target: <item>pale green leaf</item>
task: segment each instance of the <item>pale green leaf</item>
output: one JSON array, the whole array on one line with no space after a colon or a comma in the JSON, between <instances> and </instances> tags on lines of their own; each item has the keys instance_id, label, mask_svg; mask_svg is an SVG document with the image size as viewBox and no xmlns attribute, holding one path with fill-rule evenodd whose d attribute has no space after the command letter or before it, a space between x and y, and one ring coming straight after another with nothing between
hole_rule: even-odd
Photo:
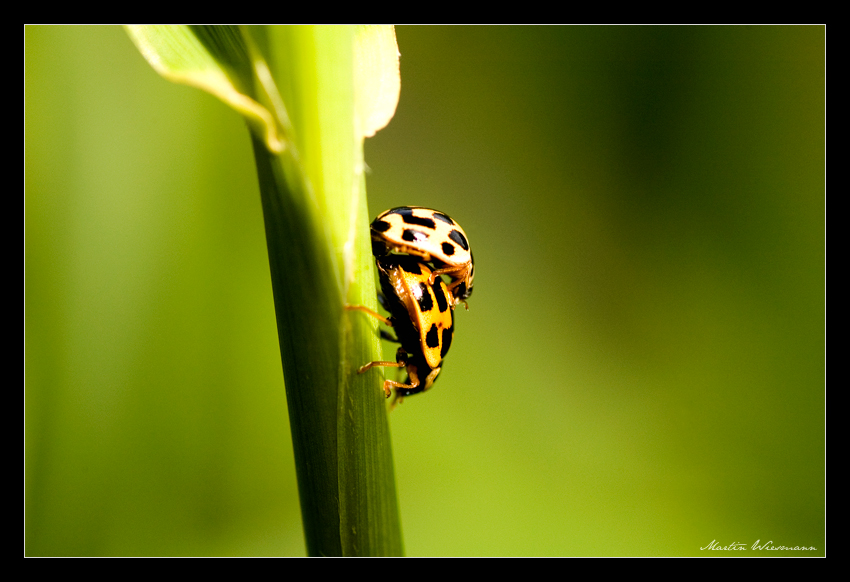
<instances>
[{"instance_id":1,"label":"pale green leaf","mask_svg":"<svg viewBox=\"0 0 850 582\"><path fill-rule=\"evenodd\" d=\"M393 26L357 26L354 51L355 65L355 94L357 131L364 137L370 137L388 124L395 112L399 100L400 86L399 52Z\"/></svg>"},{"instance_id":2,"label":"pale green leaf","mask_svg":"<svg viewBox=\"0 0 850 582\"><path fill-rule=\"evenodd\" d=\"M258 66L253 55L249 56L248 44L250 40L244 38L239 28L225 26L207 27L164 25L132 25L127 27L129 35L143 56L156 71L170 81L197 87L214 95L241 113L247 120L252 128L272 152L279 153L285 148L278 122L273 114L257 100L254 89L255 71ZM265 69L264 64L259 63L260 68Z\"/></svg>"}]
</instances>

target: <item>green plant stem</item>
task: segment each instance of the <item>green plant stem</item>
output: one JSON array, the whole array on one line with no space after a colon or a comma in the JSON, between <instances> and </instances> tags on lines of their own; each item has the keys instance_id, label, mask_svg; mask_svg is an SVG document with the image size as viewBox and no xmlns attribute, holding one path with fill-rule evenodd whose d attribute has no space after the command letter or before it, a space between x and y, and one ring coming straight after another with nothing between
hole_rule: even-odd
<instances>
[{"instance_id":1,"label":"green plant stem","mask_svg":"<svg viewBox=\"0 0 850 582\"><path fill-rule=\"evenodd\" d=\"M385 404L378 373L357 374L360 365L382 359L375 321L344 309L346 302L377 308L364 180L363 139L384 125L393 114L398 95L398 54L392 29L377 27L319 26L245 27L208 26L128 26L131 38L153 68L168 79L207 90L244 115L251 132L261 194L278 331L307 549L310 555L402 555L402 543Z\"/></svg>"},{"instance_id":2,"label":"green plant stem","mask_svg":"<svg viewBox=\"0 0 850 582\"><path fill-rule=\"evenodd\" d=\"M270 37L273 74L280 79L284 71L291 76L283 99L290 105L297 155L290 149L277 156L254 137L253 141L262 198L277 321L307 548L310 555L402 555L402 542L385 405L379 381L373 374L357 375L358 367L380 355L375 322L343 309L345 302L375 304L374 276L368 235L368 219L362 170L362 140L354 136L351 30L335 27L287 27Z\"/></svg>"}]
</instances>

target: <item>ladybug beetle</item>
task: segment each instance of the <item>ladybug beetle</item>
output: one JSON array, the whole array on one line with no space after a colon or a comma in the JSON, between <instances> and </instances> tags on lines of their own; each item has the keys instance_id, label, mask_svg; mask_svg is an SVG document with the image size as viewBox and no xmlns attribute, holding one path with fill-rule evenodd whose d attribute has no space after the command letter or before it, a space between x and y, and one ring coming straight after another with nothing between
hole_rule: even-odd
<instances>
[{"instance_id":1,"label":"ladybug beetle","mask_svg":"<svg viewBox=\"0 0 850 582\"><path fill-rule=\"evenodd\" d=\"M452 308L452 297L441 277L431 282L433 273L429 267L414 257L406 255L388 255L377 260L382 291L381 302L391 315L386 318L363 306L345 306L350 310L360 310L381 320L395 329L397 338L383 331L383 337L400 343L395 362L376 361L368 363L358 370L362 373L375 366L406 368L408 376L405 384L386 379L383 388L388 398L394 386L396 393L394 404L405 396L428 390L433 384L442 367L442 363L451 345L454 332L454 316Z\"/></svg>"},{"instance_id":2,"label":"ladybug beetle","mask_svg":"<svg viewBox=\"0 0 850 582\"><path fill-rule=\"evenodd\" d=\"M370 225L373 255L379 259L394 253L413 255L434 266L431 276L431 283L443 273L452 278L448 288L452 297L452 307L461 302L465 304L472 292L474 272L474 261L467 236L459 224L446 214L429 208L414 206L404 206L390 209L380 214Z\"/></svg>"}]
</instances>

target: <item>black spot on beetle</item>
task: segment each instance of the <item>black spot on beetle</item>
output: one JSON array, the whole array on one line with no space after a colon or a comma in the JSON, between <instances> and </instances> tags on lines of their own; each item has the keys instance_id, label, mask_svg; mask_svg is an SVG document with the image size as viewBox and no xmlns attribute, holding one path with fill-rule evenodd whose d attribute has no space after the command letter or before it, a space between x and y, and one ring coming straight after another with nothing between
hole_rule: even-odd
<instances>
[{"instance_id":1,"label":"black spot on beetle","mask_svg":"<svg viewBox=\"0 0 850 582\"><path fill-rule=\"evenodd\" d=\"M426 283L420 282L419 285L421 296L417 300L421 310L423 313L427 313L433 309L433 301L430 294L429 289Z\"/></svg>"},{"instance_id":2,"label":"black spot on beetle","mask_svg":"<svg viewBox=\"0 0 850 582\"><path fill-rule=\"evenodd\" d=\"M390 229L391 225L389 222L382 220L376 220L371 224L371 228L376 231L381 233L385 232Z\"/></svg>"},{"instance_id":3,"label":"black spot on beetle","mask_svg":"<svg viewBox=\"0 0 850 582\"><path fill-rule=\"evenodd\" d=\"M440 220L453 226L455 225L455 222L448 216L438 211L434 211L432 215L436 219Z\"/></svg>"},{"instance_id":4,"label":"black spot on beetle","mask_svg":"<svg viewBox=\"0 0 850 582\"><path fill-rule=\"evenodd\" d=\"M465 250L469 250L468 242L464 235L460 231L456 230L452 230L449 234L449 238L455 242Z\"/></svg>"},{"instance_id":5,"label":"black spot on beetle","mask_svg":"<svg viewBox=\"0 0 850 582\"><path fill-rule=\"evenodd\" d=\"M437 304L440 312L443 313L448 309L448 305L445 294L441 288L441 281L438 277L433 286L433 291L436 298Z\"/></svg>"},{"instance_id":6,"label":"black spot on beetle","mask_svg":"<svg viewBox=\"0 0 850 582\"><path fill-rule=\"evenodd\" d=\"M446 242L442 242L441 245L443 253L448 256L452 256L455 252L455 248L453 244Z\"/></svg>"},{"instance_id":7,"label":"black spot on beetle","mask_svg":"<svg viewBox=\"0 0 850 582\"><path fill-rule=\"evenodd\" d=\"M401 237L403 241L410 242L420 242L428 240L429 236L428 234L423 232L411 229L405 229Z\"/></svg>"},{"instance_id":8,"label":"black spot on beetle","mask_svg":"<svg viewBox=\"0 0 850 582\"><path fill-rule=\"evenodd\" d=\"M420 226L434 230L436 227L434 220L424 217L419 217L412 214L403 214L403 221L407 224L415 225Z\"/></svg>"},{"instance_id":9,"label":"black spot on beetle","mask_svg":"<svg viewBox=\"0 0 850 582\"><path fill-rule=\"evenodd\" d=\"M408 259L412 259L412 257L401 257L399 263L406 272L417 275L422 275L421 265L418 261L414 260L406 260Z\"/></svg>"},{"instance_id":10,"label":"black spot on beetle","mask_svg":"<svg viewBox=\"0 0 850 582\"><path fill-rule=\"evenodd\" d=\"M426 335L426 345L431 348L435 348L440 346L440 334L436 324L432 324L431 328L429 330ZM441 350L441 355L445 349Z\"/></svg>"}]
</instances>

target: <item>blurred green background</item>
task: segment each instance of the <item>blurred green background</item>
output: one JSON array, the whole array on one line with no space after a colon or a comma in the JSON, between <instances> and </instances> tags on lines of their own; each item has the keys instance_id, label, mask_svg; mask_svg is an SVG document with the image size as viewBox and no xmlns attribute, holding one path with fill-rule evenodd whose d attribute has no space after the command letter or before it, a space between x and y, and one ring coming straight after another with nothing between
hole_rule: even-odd
<instances>
[{"instance_id":1,"label":"blurred green background","mask_svg":"<svg viewBox=\"0 0 850 582\"><path fill-rule=\"evenodd\" d=\"M745 544L735 555L825 555L825 32L823 27L398 27L403 91L392 124L366 143L370 214L398 205L425 205L446 211L463 225L475 251L477 277L469 312L457 311L455 341L439 381L431 392L408 399L390 415L405 545L410 556L706 555L709 542ZM239 115L203 92L167 82L154 73L119 27L25 27L25 554L34 555L305 555L258 190L248 134ZM814 547L816 552L750 550L755 542Z\"/></svg>"}]
</instances>

